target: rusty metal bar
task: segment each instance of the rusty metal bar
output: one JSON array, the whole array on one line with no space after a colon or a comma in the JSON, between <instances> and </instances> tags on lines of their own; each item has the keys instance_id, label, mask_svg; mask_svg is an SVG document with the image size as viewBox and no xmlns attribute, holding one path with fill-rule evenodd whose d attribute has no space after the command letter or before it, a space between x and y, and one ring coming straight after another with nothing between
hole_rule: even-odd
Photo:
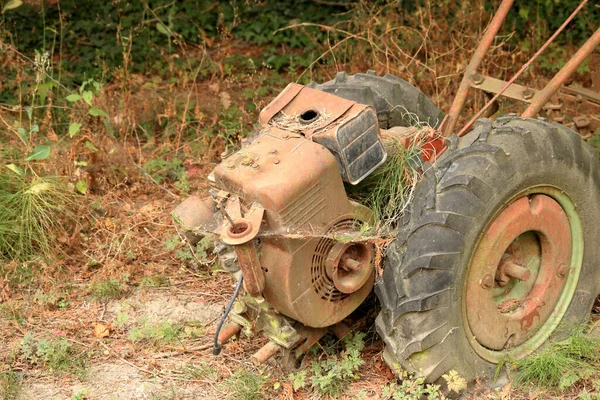
<instances>
[{"instance_id":1,"label":"rusty metal bar","mask_svg":"<svg viewBox=\"0 0 600 400\"><path fill-rule=\"evenodd\" d=\"M532 118L536 116L543 107L580 65L594 50L600 43L600 27L586 42L554 77L544 88L535 95L527 109L522 113L522 117Z\"/></svg>"},{"instance_id":2,"label":"rusty metal bar","mask_svg":"<svg viewBox=\"0 0 600 400\"><path fill-rule=\"evenodd\" d=\"M238 259L238 263L245 281L244 282L244 287L251 296L256 297L261 295L265 285L265 278L257 252L256 246L253 239L251 241L235 246L236 255Z\"/></svg>"},{"instance_id":3,"label":"rusty metal bar","mask_svg":"<svg viewBox=\"0 0 600 400\"><path fill-rule=\"evenodd\" d=\"M223 344L229 340L230 338L239 333L242 327L242 326L236 323L231 323L222 328L218 335L218 339L219 343Z\"/></svg>"},{"instance_id":4,"label":"rusty metal bar","mask_svg":"<svg viewBox=\"0 0 600 400\"><path fill-rule=\"evenodd\" d=\"M514 1L515 0L503 0L492 20L487 28L466 69L464 75L450 109L447 121L442 130L445 137L449 136L455 127L466 100L469 89L471 76L476 72L490 46L503 23Z\"/></svg>"},{"instance_id":5,"label":"rusty metal bar","mask_svg":"<svg viewBox=\"0 0 600 400\"><path fill-rule=\"evenodd\" d=\"M282 347L275 343L270 341L259 349L251 358L251 360L254 364L259 365L263 363L267 360L275 355Z\"/></svg>"},{"instance_id":6,"label":"rusty metal bar","mask_svg":"<svg viewBox=\"0 0 600 400\"><path fill-rule=\"evenodd\" d=\"M585 5L589 0L583 0L580 4L554 33L544 44L521 68L505 85L493 98L489 100L481 110L465 125L457 135L458 137L463 136L477 119L498 99L513 83L533 62L565 28ZM535 97L539 96L539 92ZM528 109L532 107L529 105ZM545 102L541 105L545 104Z\"/></svg>"}]
</instances>

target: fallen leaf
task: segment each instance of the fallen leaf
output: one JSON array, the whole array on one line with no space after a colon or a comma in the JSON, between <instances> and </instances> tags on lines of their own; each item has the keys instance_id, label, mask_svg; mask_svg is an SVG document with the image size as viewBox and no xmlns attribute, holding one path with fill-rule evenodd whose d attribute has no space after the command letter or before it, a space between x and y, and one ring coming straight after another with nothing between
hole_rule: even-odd
<instances>
[{"instance_id":1,"label":"fallen leaf","mask_svg":"<svg viewBox=\"0 0 600 400\"><path fill-rule=\"evenodd\" d=\"M217 93L219 92L220 86L218 82L215 82L208 85L209 90L216 94Z\"/></svg>"},{"instance_id":2,"label":"fallen leaf","mask_svg":"<svg viewBox=\"0 0 600 400\"><path fill-rule=\"evenodd\" d=\"M97 323L94 327L94 328L93 332L95 337L100 338L107 337L110 335L111 331L110 332L110 327L100 323Z\"/></svg>"},{"instance_id":3,"label":"fallen leaf","mask_svg":"<svg viewBox=\"0 0 600 400\"><path fill-rule=\"evenodd\" d=\"M225 109L228 109L231 105L232 104L231 97L228 93L224 92L220 93L221 103Z\"/></svg>"}]
</instances>

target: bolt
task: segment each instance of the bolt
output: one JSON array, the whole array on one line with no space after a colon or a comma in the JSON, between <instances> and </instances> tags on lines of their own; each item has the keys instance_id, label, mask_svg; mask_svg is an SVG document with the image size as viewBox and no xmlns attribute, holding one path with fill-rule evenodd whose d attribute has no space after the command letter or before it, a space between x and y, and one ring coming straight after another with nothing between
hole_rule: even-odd
<instances>
[{"instance_id":1,"label":"bolt","mask_svg":"<svg viewBox=\"0 0 600 400\"><path fill-rule=\"evenodd\" d=\"M487 274L481 279L480 283L482 287L482 288L487 289L491 288L493 285L494 279L491 274Z\"/></svg>"},{"instance_id":2,"label":"bolt","mask_svg":"<svg viewBox=\"0 0 600 400\"><path fill-rule=\"evenodd\" d=\"M534 95L534 91L528 88L522 92L522 97L526 100L527 100L531 99Z\"/></svg>"},{"instance_id":3,"label":"bolt","mask_svg":"<svg viewBox=\"0 0 600 400\"><path fill-rule=\"evenodd\" d=\"M255 170L259 169L259 165L258 164L254 164L253 163L252 168Z\"/></svg>"},{"instance_id":4,"label":"bolt","mask_svg":"<svg viewBox=\"0 0 600 400\"><path fill-rule=\"evenodd\" d=\"M274 155L275 155L279 152L275 149L271 149L269 152L269 154Z\"/></svg>"},{"instance_id":5,"label":"bolt","mask_svg":"<svg viewBox=\"0 0 600 400\"><path fill-rule=\"evenodd\" d=\"M273 165L274 164L276 165L280 163L280 160L278 159L274 159L273 161Z\"/></svg>"},{"instance_id":6,"label":"bolt","mask_svg":"<svg viewBox=\"0 0 600 400\"><path fill-rule=\"evenodd\" d=\"M473 74L471 78L474 84L479 85L484 82L484 78L482 75L478 74Z\"/></svg>"},{"instance_id":7,"label":"bolt","mask_svg":"<svg viewBox=\"0 0 600 400\"><path fill-rule=\"evenodd\" d=\"M557 270L557 277L560 278L564 278L568 272L568 268L565 264L561 264Z\"/></svg>"},{"instance_id":8,"label":"bolt","mask_svg":"<svg viewBox=\"0 0 600 400\"><path fill-rule=\"evenodd\" d=\"M228 165L227 166L228 169L233 169L235 168L235 164L230 164Z\"/></svg>"}]
</instances>

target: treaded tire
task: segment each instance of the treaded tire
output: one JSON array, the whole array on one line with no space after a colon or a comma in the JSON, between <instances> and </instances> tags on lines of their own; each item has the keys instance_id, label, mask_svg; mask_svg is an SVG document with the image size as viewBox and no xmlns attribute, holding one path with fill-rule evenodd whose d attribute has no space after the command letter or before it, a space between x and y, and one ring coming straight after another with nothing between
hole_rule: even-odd
<instances>
[{"instance_id":1,"label":"treaded tire","mask_svg":"<svg viewBox=\"0 0 600 400\"><path fill-rule=\"evenodd\" d=\"M376 109L380 128L387 129L397 126L413 126L419 124L427 124L433 127L437 127L445 116L424 93L404 80L393 75L378 76L374 71L369 71L365 74L360 72L354 75L348 75L344 72L339 72L333 80L320 84L312 82L306 86L336 95L343 98L372 106Z\"/></svg>"},{"instance_id":2,"label":"treaded tire","mask_svg":"<svg viewBox=\"0 0 600 400\"><path fill-rule=\"evenodd\" d=\"M434 165L425 164L423 179L417 184L409 212L395 242L389 246L383 276L376 284L375 291L383 307L376 321L377 330L385 342L384 358L392 368L401 367L434 382L450 370L454 370L469 381L492 376L497 365L483 359L472 347L467 337L462 310L462 293L472 253L487 225L506 202L527 188L538 185L550 185L558 188L570 197L581 219L583 231L583 263L573 296L562 321L580 323L588 318L594 301L600 291L600 247L597 242L600 237L600 177L597 152L569 128L540 119L523 119L516 117L502 117L493 122L487 119L478 120L473 130L462 138L450 137L448 149Z\"/></svg>"}]
</instances>

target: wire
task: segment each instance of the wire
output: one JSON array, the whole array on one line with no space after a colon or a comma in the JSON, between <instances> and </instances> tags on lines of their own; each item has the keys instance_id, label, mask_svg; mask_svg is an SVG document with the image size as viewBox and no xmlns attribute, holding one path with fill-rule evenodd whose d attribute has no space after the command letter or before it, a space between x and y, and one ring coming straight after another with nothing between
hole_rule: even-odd
<instances>
[{"instance_id":1,"label":"wire","mask_svg":"<svg viewBox=\"0 0 600 400\"><path fill-rule=\"evenodd\" d=\"M232 307L235 300L238 295L243 283L243 275L240 274L236 287L233 294L217 327L214 338L213 351L213 355L219 355L222 349L222 343L219 342L218 337L224 323Z\"/></svg>"}]
</instances>

